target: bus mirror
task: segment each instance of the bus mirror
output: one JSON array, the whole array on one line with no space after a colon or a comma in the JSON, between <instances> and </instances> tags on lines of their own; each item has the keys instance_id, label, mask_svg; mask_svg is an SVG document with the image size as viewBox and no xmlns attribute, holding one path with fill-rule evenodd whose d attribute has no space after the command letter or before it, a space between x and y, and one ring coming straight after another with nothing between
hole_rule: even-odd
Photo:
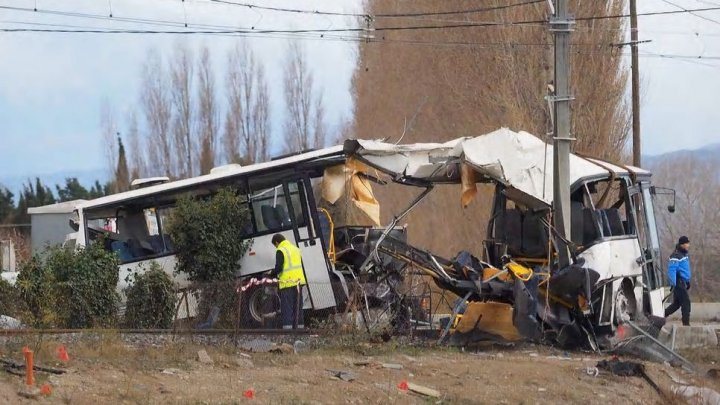
<instances>
[{"instance_id":1,"label":"bus mirror","mask_svg":"<svg viewBox=\"0 0 720 405\"><path fill-rule=\"evenodd\" d=\"M78 221L73 218L70 218L69 220L69 224L70 228L74 230L75 232L79 231L79 225Z\"/></svg>"},{"instance_id":2,"label":"bus mirror","mask_svg":"<svg viewBox=\"0 0 720 405\"><path fill-rule=\"evenodd\" d=\"M676 208L676 190L669 188L659 187L653 186L651 189L651 193L654 195L667 195L672 197L672 203L667 206L667 208L670 213L674 213Z\"/></svg>"}]
</instances>

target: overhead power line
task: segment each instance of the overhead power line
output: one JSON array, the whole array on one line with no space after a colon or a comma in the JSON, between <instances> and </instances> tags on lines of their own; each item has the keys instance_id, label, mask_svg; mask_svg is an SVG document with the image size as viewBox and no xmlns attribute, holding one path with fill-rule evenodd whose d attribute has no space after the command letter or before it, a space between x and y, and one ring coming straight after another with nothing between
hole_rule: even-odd
<instances>
[{"instance_id":1,"label":"overhead power line","mask_svg":"<svg viewBox=\"0 0 720 405\"><path fill-rule=\"evenodd\" d=\"M663 1L663 2L679 9L687 11L692 15L701 19L720 25L720 21L707 17L700 15L688 10L680 5L675 3L668 0L660 0Z\"/></svg>"},{"instance_id":2,"label":"overhead power line","mask_svg":"<svg viewBox=\"0 0 720 405\"><path fill-rule=\"evenodd\" d=\"M200 34L264 34L345 33L356 33L373 31L408 31L465 28L495 27L502 26L526 26L546 24L546 20L538 20L510 21L490 21L455 24L427 25L413 25L378 27L371 29L360 27L317 29L269 29L239 28L224 26L215 26L196 24L192 26L207 27L211 29L177 30L112 29L99 29L93 28L72 30L66 29L1 28L0 32L78 33L109 34L177 34L181 35ZM185 22L180 22L122 17L113 17L91 14L45 10L36 10L26 8L6 6L0 6L0 9L40 12L73 17L78 17L120 21L132 23L180 26L186 26ZM703 12L720 10L720 6L695 9L688 9L639 13L638 16L653 16ZM630 17L630 14L618 14L614 15L577 17L575 21L587 21Z\"/></svg>"},{"instance_id":3,"label":"overhead power line","mask_svg":"<svg viewBox=\"0 0 720 405\"><path fill-rule=\"evenodd\" d=\"M547 0L533 0L520 2L498 6L459 10L428 12L400 13L382 13L374 14L341 12L317 10L288 8L282 7L265 6L253 3L239 2L227 0L209 0L210 2L222 4L249 8L250 9L302 14L309 14L329 16L340 16L366 18L392 18L415 17L430 16L449 15L472 14L495 11L540 3L546 3Z\"/></svg>"}]
</instances>

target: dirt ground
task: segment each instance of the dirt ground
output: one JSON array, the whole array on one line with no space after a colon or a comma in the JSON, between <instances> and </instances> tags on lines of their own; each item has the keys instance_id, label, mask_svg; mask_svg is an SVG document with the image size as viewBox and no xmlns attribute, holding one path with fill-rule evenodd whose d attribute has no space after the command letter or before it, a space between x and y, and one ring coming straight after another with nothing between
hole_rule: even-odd
<instances>
[{"instance_id":1,"label":"dirt ground","mask_svg":"<svg viewBox=\"0 0 720 405\"><path fill-rule=\"evenodd\" d=\"M646 381L637 377L620 377L601 372L595 377L593 368L598 361L611 357L583 352L565 352L544 346L522 345L507 348L492 346L474 350L389 343L313 344L301 353L248 353L231 346L205 346L191 343L129 344L116 337L64 344L71 359L66 363L59 362L56 351L60 343L49 337L26 342L36 353L38 365L67 368L67 373L59 376L37 373L38 385L48 382L52 388L52 395L35 399L24 399L17 394L24 382L24 378L0 371L0 403L9 404L232 404L236 403L409 404L421 403L498 404L549 404L572 403L595 404L657 404L666 403ZM661 387L667 388L672 384L670 375L718 389L715 382L691 375L667 364L644 363L648 374ZM403 380L439 390L441 398L431 398L398 389ZM689 354L704 367L711 367L720 357L715 350ZM22 342L1 344L2 358L20 360ZM339 379L328 370L351 372L355 378L352 382ZM198 361L197 351L205 348L214 364L205 364ZM382 367L382 362L402 365L401 370ZM242 393L253 388L254 399L244 398Z\"/></svg>"}]
</instances>

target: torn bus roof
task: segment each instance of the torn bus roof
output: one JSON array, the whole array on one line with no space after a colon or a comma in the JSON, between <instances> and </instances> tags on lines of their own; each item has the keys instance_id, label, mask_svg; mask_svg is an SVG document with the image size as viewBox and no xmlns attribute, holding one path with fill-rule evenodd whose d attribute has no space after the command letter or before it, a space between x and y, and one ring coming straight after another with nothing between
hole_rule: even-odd
<instances>
[{"instance_id":1,"label":"torn bus roof","mask_svg":"<svg viewBox=\"0 0 720 405\"><path fill-rule=\"evenodd\" d=\"M522 131L516 132L506 128L502 128L482 136L461 138L443 143L422 143L406 145L397 145L375 141L354 140L346 142L345 152L362 160L371 166L394 177L396 181L408 183L415 181L431 183L461 183L460 163L466 163L482 176L503 184L549 206L552 202L553 194L553 148L534 135ZM649 172L636 168L619 166L596 159L585 158L571 153L570 158L570 183L573 184L584 178L605 177L611 174L626 174L649 175Z\"/></svg>"}]
</instances>

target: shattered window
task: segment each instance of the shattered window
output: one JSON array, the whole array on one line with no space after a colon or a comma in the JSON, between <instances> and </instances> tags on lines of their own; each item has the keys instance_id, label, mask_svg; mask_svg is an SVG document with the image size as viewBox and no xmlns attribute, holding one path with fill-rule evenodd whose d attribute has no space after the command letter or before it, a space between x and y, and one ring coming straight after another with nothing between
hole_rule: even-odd
<instances>
[{"instance_id":1,"label":"shattered window","mask_svg":"<svg viewBox=\"0 0 720 405\"><path fill-rule=\"evenodd\" d=\"M595 219L603 237L631 235L635 235L635 225L632 217L632 213L627 191L627 181L624 179L617 179L613 180L604 180L586 184L587 188L592 205L594 209Z\"/></svg>"},{"instance_id":2,"label":"shattered window","mask_svg":"<svg viewBox=\"0 0 720 405\"><path fill-rule=\"evenodd\" d=\"M112 209L114 216L108 216L109 212L88 213L88 238L91 242L103 238L106 249L117 253L121 263L133 262L173 253L173 246L165 227L173 207L158 208L154 207L125 206Z\"/></svg>"}]
</instances>

